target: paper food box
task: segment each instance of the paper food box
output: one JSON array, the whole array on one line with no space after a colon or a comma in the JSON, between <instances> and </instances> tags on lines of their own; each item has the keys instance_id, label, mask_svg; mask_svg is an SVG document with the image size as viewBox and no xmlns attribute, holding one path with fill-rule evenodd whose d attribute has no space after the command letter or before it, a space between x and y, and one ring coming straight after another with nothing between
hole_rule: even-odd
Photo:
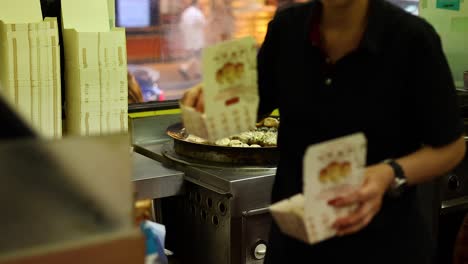
<instances>
[{"instance_id":1,"label":"paper food box","mask_svg":"<svg viewBox=\"0 0 468 264\"><path fill-rule=\"evenodd\" d=\"M42 136L48 138L60 138L62 134L62 117L60 48L57 18L42 18L40 0L19 0L17 1L3 1L0 11L0 65L4 66L0 68L0 92L18 113Z\"/></svg>"},{"instance_id":2,"label":"paper food box","mask_svg":"<svg viewBox=\"0 0 468 264\"><path fill-rule=\"evenodd\" d=\"M271 213L283 233L310 244L314 244L332 237L336 235L336 230L331 227L338 218L345 217L357 207L353 206L342 208L336 208L327 204L329 200L348 194L358 189L363 182L366 159L367 145L365 137L362 132L310 146L307 150L303 162L303 194L299 194L274 204L270 208Z\"/></svg>"},{"instance_id":3,"label":"paper food box","mask_svg":"<svg viewBox=\"0 0 468 264\"><path fill-rule=\"evenodd\" d=\"M236 134L250 130L255 128L259 100L257 88L257 79L256 58L257 52L255 40L250 37L224 42L204 49L202 58L203 70L203 94L205 105L205 109L204 113L200 113L191 107L181 105L182 115L184 125L188 133L213 141Z\"/></svg>"}]
</instances>

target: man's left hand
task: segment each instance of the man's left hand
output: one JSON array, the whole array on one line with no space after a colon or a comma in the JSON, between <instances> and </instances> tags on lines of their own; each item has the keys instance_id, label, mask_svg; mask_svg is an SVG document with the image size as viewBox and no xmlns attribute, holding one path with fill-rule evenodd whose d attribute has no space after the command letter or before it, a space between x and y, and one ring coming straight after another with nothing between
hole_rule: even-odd
<instances>
[{"instance_id":1,"label":"man's left hand","mask_svg":"<svg viewBox=\"0 0 468 264\"><path fill-rule=\"evenodd\" d=\"M364 182L362 186L356 191L348 195L331 200L329 204L336 207L344 207L356 204L359 206L350 215L336 220L333 226L337 231L337 236L342 236L356 233L368 225L381 208L383 197L385 193L393 181L394 177L394 173L391 167L386 164L379 164L373 166L367 167L365 171Z\"/></svg>"}]
</instances>

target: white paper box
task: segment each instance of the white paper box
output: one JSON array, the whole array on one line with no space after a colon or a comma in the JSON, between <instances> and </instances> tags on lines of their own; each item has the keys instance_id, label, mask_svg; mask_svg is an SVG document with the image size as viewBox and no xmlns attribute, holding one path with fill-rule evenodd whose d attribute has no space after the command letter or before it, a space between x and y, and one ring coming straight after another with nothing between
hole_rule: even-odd
<instances>
[{"instance_id":1,"label":"white paper box","mask_svg":"<svg viewBox=\"0 0 468 264\"><path fill-rule=\"evenodd\" d=\"M96 135L101 135L101 115L94 115L87 113L81 113L83 114L74 115L67 120L67 130L68 134L73 135L87 136Z\"/></svg>"},{"instance_id":2,"label":"white paper box","mask_svg":"<svg viewBox=\"0 0 468 264\"><path fill-rule=\"evenodd\" d=\"M24 119L30 121L32 117L32 113L31 108L32 104L31 93L31 84L29 83L30 84L25 86L21 85L15 87L16 95L14 101L15 99L15 106L17 109L22 115Z\"/></svg>"},{"instance_id":3,"label":"white paper box","mask_svg":"<svg viewBox=\"0 0 468 264\"><path fill-rule=\"evenodd\" d=\"M102 105L100 101L80 101L76 99L72 98L71 97L69 101L68 99L67 106L68 110L72 111L73 112L72 116L87 113L94 115L101 115L102 111Z\"/></svg>"},{"instance_id":4,"label":"white paper box","mask_svg":"<svg viewBox=\"0 0 468 264\"><path fill-rule=\"evenodd\" d=\"M124 28L113 28L110 32L99 32L99 62L102 67L110 68L121 67L125 68L127 64L126 45L126 36Z\"/></svg>"},{"instance_id":5,"label":"white paper box","mask_svg":"<svg viewBox=\"0 0 468 264\"><path fill-rule=\"evenodd\" d=\"M111 133L109 134L116 133L127 132L128 128L128 112L126 111L120 111L122 112L114 113L107 113L102 116L101 123L102 131L105 131L105 133Z\"/></svg>"},{"instance_id":6,"label":"white paper box","mask_svg":"<svg viewBox=\"0 0 468 264\"><path fill-rule=\"evenodd\" d=\"M95 101L99 101L101 96L100 73L98 69L68 69L66 74L67 78L66 80L67 84L67 96L79 98L82 100L86 99Z\"/></svg>"},{"instance_id":7,"label":"white paper box","mask_svg":"<svg viewBox=\"0 0 468 264\"><path fill-rule=\"evenodd\" d=\"M6 23L11 23L9 24L18 23L33 23L37 22L42 21L42 14L41 9L40 0L16 0L14 1L2 1L2 6L0 10L0 20Z\"/></svg>"},{"instance_id":8,"label":"white paper box","mask_svg":"<svg viewBox=\"0 0 468 264\"><path fill-rule=\"evenodd\" d=\"M303 181L303 193L274 204L270 209L275 220L284 233L310 244L314 244L332 237L336 235L336 230L331 227L338 218L348 215L357 207L336 208L328 205L328 201L348 194L358 189L362 184L364 175L366 154L366 140L362 132L351 135L310 146L307 150L303 162L304 170Z\"/></svg>"},{"instance_id":9,"label":"white paper box","mask_svg":"<svg viewBox=\"0 0 468 264\"><path fill-rule=\"evenodd\" d=\"M41 118L40 97L40 93L41 87L39 83L40 82L34 82L36 83L31 82L31 96L32 94L31 101L31 105L32 117L31 121L32 125L35 129L39 131L40 129L41 123Z\"/></svg>"},{"instance_id":10,"label":"white paper box","mask_svg":"<svg viewBox=\"0 0 468 264\"><path fill-rule=\"evenodd\" d=\"M75 1L77 0L61 0L62 19L63 23L63 28L68 29L76 29L81 32L106 32L110 30L109 18L108 5L107 1L85 0Z\"/></svg>"},{"instance_id":11,"label":"white paper box","mask_svg":"<svg viewBox=\"0 0 468 264\"><path fill-rule=\"evenodd\" d=\"M274 219L280 227L281 231L300 240L306 242L310 242L308 237L304 219L304 197L301 193L288 199L283 200L270 206L270 210L272 213Z\"/></svg>"},{"instance_id":12,"label":"white paper box","mask_svg":"<svg viewBox=\"0 0 468 264\"><path fill-rule=\"evenodd\" d=\"M7 72L3 75L6 75L8 79L26 80L30 79L30 56L29 35L27 31L5 32L6 26L0 22L0 34L2 35L0 45L1 52L4 62L8 63L1 70Z\"/></svg>"},{"instance_id":13,"label":"white paper box","mask_svg":"<svg viewBox=\"0 0 468 264\"><path fill-rule=\"evenodd\" d=\"M114 100L112 101L118 100L122 97L128 98L128 85L127 72L127 68L101 68L100 71L101 98L101 100Z\"/></svg>"},{"instance_id":14,"label":"white paper box","mask_svg":"<svg viewBox=\"0 0 468 264\"><path fill-rule=\"evenodd\" d=\"M2 84L3 93L22 115L40 135L49 138L59 138L62 130L60 58L57 18L47 18L43 21L35 21L30 23L12 24L7 24L0 22L0 63L7 67L0 67L0 80Z\"/></svg>"},{"instance_id":15,"label":"white paper box","mask_svg":"<svg viewBox=\"0 0 468 264\"><path fill-rule=\"evenodd\" d=\"M93 68L99 68L99 33L95 32L78 32L73 29L64 29L63 32L64 49L66 62L65 63L70 67L82 69Z\"/></svg>"},{"instance_id":16,"label":"white paper box","mask_svg":"<svg viewBox=\"0 0 468 264\"><path fill-rule=\"evenodd\" d=\"M181 105L184 125L188 133L213 141L236 134L250 130L255 128L257 116L258 102L256 59L256 53L255 40L250 37L229 41L204 49L203 54L203 93L205 105L205 112L202 114L189 107Z\"/></svg>"}]
</instances>

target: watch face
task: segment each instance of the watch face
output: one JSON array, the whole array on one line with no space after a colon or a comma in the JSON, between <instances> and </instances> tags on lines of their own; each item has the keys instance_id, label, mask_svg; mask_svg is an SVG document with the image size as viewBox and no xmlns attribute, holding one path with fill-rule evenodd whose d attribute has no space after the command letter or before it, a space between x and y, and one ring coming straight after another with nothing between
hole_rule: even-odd
<instances>
[{"instance_id":1,"label":"watch face","mask_svg":"<svg viewBox=\"0 0 468 264\"><path fill-rule=\"evenodd\" d=\"M405 180L407 179L395 178L395 187L399 188L400 187L405 185L407 181Z\"/></svg>"},{"instance_id":2,"label":"watch face","mask_svg":"<svg viewBox=\"0 0 468 264\"><path fill-rule=\"evenodd\" d=\"M401 195L404 191L407 184L407 180L405 179L395 178L394 182L392 185L391 189L389 190L389 194L393 197L397 197Z\"/></svg>"}]
</instances>

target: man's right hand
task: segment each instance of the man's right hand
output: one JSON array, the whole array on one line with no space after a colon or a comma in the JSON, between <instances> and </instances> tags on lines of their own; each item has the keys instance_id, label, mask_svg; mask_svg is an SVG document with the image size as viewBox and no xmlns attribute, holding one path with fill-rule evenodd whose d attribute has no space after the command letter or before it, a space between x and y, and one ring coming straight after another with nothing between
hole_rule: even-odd
<instances>
[{"instance_id":1,"label":"man's right hand","mask_svg":"<svg viewBox=\"0 0 468 264\"><path fill-rule=\"evenodd\" d=\"M181 100L181 103L185 106L191 107L195 108L196 111L203 113L204 112L204 108L203 91L202 86L201 84L187 90Z\"/></svg>"}]
</instances>

